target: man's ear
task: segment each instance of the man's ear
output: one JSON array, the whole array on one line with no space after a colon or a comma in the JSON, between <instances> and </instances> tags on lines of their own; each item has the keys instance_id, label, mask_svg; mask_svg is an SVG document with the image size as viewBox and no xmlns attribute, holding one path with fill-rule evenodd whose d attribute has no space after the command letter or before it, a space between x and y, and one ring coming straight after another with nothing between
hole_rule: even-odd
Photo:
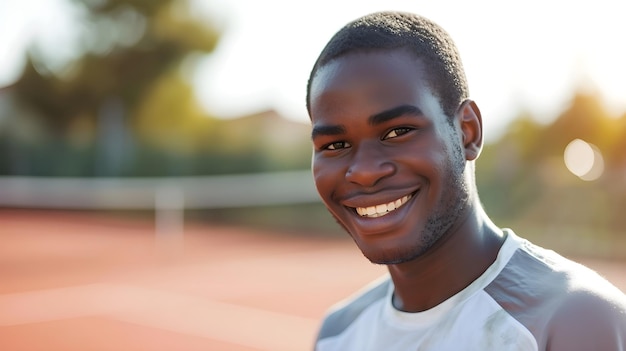
<instances>
[{"instance_id":1,"label":"man's ear","mask_svg":"<svg viewBox=\"0 0 626 351\"><path fill-rule=\"evenodd\" d=\"M461 129L463 145L466 159L469 160L474 160L478 158L483 146L483 130L482 117L479 109L476 103L472 100L466 99L461 105L457 113L457 117L459 121Z\"/></svg>"}]
</instances>

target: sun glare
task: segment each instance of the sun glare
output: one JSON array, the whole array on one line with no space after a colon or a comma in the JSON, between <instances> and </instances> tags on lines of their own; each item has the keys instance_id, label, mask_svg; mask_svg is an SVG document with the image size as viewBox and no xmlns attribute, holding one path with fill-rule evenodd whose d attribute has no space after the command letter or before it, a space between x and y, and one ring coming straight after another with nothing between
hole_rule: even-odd
<instances>
[{"instance_id":1,"label":"sun glare","mask_svg":"<svg viewBox=\"0 0 626 351\"><path fill-rule=\"evenodd\" d=\"M592 181L598 179L602 174L604 170L604 161L601 153L597 147L580 139L575 139L569 143L565 149L564 156L564 162L569 171L583 180L588 181Z\"/></svg>"}]
</instances>

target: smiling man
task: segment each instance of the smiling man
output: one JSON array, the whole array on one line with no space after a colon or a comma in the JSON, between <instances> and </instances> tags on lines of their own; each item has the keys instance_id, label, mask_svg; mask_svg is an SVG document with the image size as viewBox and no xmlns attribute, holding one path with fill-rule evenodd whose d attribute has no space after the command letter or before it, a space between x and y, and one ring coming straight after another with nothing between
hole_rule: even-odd
<instances>
[{"instance_id":1,"label":"smiling man","mask_svg":"<svg viewBox=\"0 0 626 351\"><path fill-rule=\"evenodd\" d=\"M313 172L317 190L330 213L349 234L367 259L374 263L387 265L390 274L330 310L317 337L316 350L552 350L626 350L626 298L623 293L594 272L517 236L511 229L499 229L489 218L481 206L474 178L474 163L481 151L483 142L482 118L476 103L470 99L467 84L460 57L453 41L443 29L428 19L410 13L382 12L368 15L348 24L333 36L314 64L307 87L307 108L312 122Z\"/></svg>"}]
</instances>

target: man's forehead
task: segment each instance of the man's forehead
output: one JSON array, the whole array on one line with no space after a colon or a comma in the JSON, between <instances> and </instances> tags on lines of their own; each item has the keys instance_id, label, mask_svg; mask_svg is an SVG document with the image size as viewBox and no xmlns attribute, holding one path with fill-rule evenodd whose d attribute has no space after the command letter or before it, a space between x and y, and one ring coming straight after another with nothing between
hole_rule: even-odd
<instances>
[{"instance_id":1,"label":"man's forehead","mask_svg":"<svg viewBox=\"0 0 626 351\"><path fill-rule=\"evenodd\" d=\"M360 51L344 55L334 59L319 68L316 73L312 78L311 85L311 95L318 94L322 91L332 88L339 88L351 84L356 81L361 81L366 79L379 81L382 84L389 81L406 79L415 80L425 79L426 75L423 62L407 51L402 49L365 52Z\"/></svg>"},{"instance_id":2,"label":"man's forehead","mask_svg":"<svg viewBox=\"0 0 626 351\"><path fill-rule=\"evenodd\" d=\"M332 61L321 67L312 81L310 93L311 111L313 113L330 108L336 109L341 105L358 99L363 104L379 102L386 107L412 102L419 90L429 89L425 81L425 74L422 68L423 64L406 51L392 51L360 52L343 56Z\"/></svg>"}]
</instances>

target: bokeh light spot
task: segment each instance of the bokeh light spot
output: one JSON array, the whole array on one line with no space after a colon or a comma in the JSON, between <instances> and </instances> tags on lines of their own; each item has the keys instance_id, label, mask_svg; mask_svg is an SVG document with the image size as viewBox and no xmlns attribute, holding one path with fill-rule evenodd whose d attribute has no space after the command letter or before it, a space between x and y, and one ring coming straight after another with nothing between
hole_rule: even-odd
<instances>
[{"instance_id":1,"label":"bokeh light spot","mask_svg":"<svg viewBox=\"0 0 626 351\"><path fill-rule=\"evenodd\" d=\"M604 170L604 163L602 155L598 148L594 145L586 142L580 139L575 139L569 143L565 149L564 156L565 164L569 171L583 180L590 181L598 179L602 174Z\"/></svg>"}]
</instances>

